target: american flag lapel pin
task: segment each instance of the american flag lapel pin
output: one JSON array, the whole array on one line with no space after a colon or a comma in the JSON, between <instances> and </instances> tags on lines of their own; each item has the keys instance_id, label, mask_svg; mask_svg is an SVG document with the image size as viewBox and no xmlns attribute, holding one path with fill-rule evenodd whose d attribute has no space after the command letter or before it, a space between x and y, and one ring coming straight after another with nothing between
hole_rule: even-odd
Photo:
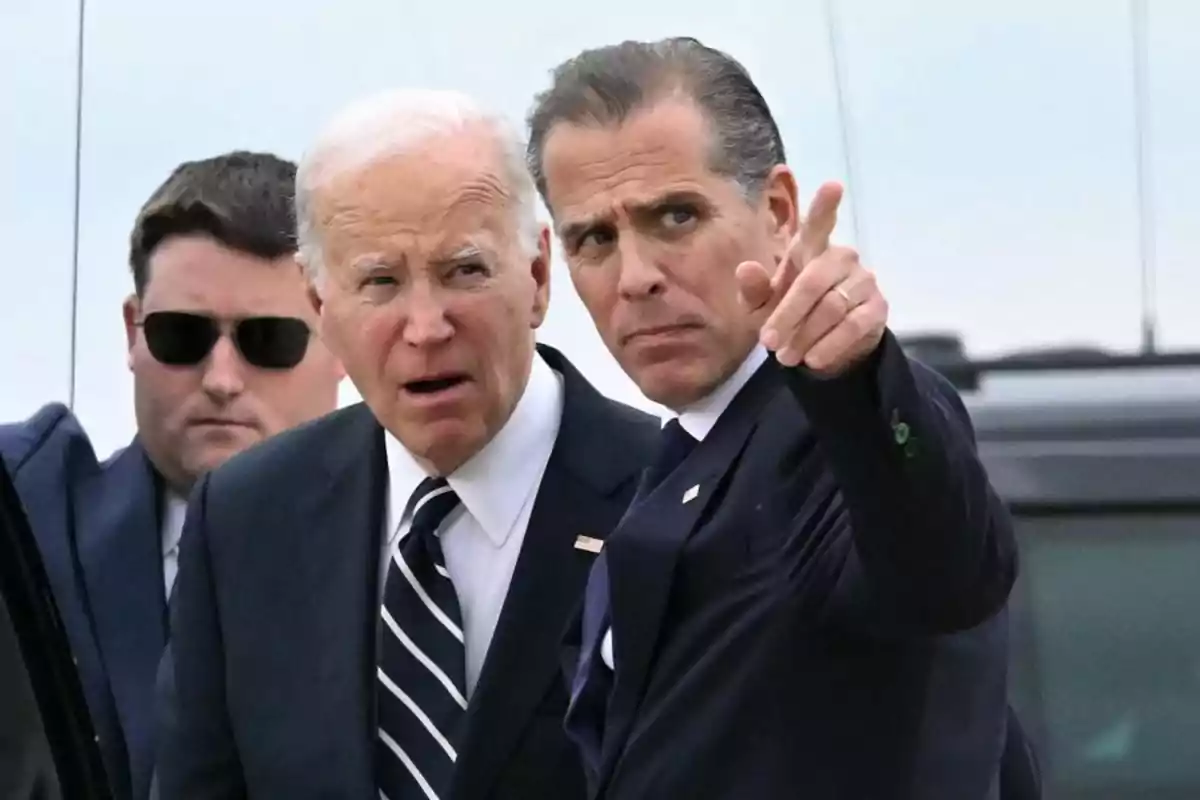
<instances>
[{"instance_id":1,"label":"american flag lapel pin","mask_svg":"<svg viewBox=\"0 0 1200 800\"><path fill-rule=\"evenodd\" d=\"M597 554L601 552L604 542L600 539L584 535L580 535L576 537L574 544L575 549Z\"/></svg>"}]
</instances>

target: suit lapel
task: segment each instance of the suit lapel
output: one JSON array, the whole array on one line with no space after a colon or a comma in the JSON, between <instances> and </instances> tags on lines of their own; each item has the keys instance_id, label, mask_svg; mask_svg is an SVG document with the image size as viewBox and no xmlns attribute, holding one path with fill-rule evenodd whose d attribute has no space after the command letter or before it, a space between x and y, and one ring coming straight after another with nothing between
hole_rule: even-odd
<instances>
[{"instance_id":1,"label":"suit lapel","mask_svg":"<svg viewBox=\"0 0 1200 800\"><path fill-rule=\"evenodd\" d=\"M533 719L535 711L555 681L562 683L559 655L563 634L582 599L582 590L595 555L574 545L579 535L602 539L621 517L644 454L624 451L599 459L597 453L605 452L616 420L612 408L556 350L539 345L539 354L563 376L564 408L558 436L538 492L522 548L497 627L467 717L466 732L460 749L451 796L456 800L480 800L491 795L498 777Z\"/></svg>"},{"instance_id":2,"label":"suit lapel","mask_svg":"<svg viewBox=\"0 0 1200 800\"><path fill-rule=\"evenodd\" d=\"M595 533L595 525L621 511L597 498L593 492L559 470L547 470L503 609L467 719L467 733L459 760L453 797L459 800L485 797L530 721L531 716L553 681L560 681L559 645L571 611L577 603L594 555L574 548L576 535Z\"/></svg>"},{"instance_id":3,"label":"suit lapel","mask_svg":"<svg viewBox=\"0 0 1200 800\"><path fill-rule=\"evenodd\" d=\"M73 502L78 552L98 642L125 737L149 735L153 727L153 703L156 672L167 638L166 605L159 520L157 480L141 446L134 442L100 470L81 483ZM126 742L130 753L140 751L134 742Z\"/></svg>"},{"instance_id":4,"label":"suit lapel","mask_svg":"<svg viewBox=\"0 0 1200 800\"><path fill-rule=\"evenodd\" d=\"M615 680L604 737L602 775L610 774L635 716L653 660L679 554L698 521L719 493L718 487L737 460L758 422L758 412L778 387L778 366L772 359L762 366L735 398L709 434L674 473L628 512L607 544L611 599Z\"/></svg>"},{"instance_id":5,"label":"suit lapel","mask_svg":"<svg viewBox=\"0 0 1200 800\"><path fill-rule=\"evenodd\" d=\"M366 407L361 405L343 411L342 425L331 425L323 442L313 451L322 464L317 486L305 489L295 501L295 527L289 557L295 559L300 612L308 616L311 634L296 651L297 668L317 670L316 684L325 687L321 695L307 700L321 709L324 735L334 737L329 749L342 763L328 766L331 772L352 777L353 782L343 787L347 797L374 796L375 656L378 577L380 566L387 474L382 429Z\"/></svg>"}]
</instances>

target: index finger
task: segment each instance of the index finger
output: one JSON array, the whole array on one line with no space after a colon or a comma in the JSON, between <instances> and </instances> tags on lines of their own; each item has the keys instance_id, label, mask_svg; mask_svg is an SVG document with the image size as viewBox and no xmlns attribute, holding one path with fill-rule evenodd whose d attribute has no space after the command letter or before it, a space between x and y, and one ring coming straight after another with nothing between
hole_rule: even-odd
<instances>
[{"instance_id":1,"label":"index finger","mask_svg":"<svg viewBox=\"0 0 1200 800\"><path fill-rule=\"evenodd\" d=\"M831 236L836 225L838 208L843 196L843 187L834 181L822 185L816 193L811 203L807 217L801 231L800 250L800 265L801 269L809 262L818 257L828 249Z\"/></svg>"},{"instance_id":2,"label":"index finger","mask_svg":"<svg viewBox=\"0 0 1200 800\"><path fill-rule=\"evenodd\" d=\"M790 241L772 277L771 284L775 296L777 302L787 290L798 275L800 270L798 264L802 238L798 232Z\"/></svg>"}]
</instances>

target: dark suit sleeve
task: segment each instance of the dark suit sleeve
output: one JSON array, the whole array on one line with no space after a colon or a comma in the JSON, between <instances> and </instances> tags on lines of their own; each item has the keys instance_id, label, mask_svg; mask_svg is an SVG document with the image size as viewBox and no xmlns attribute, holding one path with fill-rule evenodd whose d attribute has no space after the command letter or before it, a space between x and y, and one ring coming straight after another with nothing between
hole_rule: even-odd
<instances>
[{"instance_id":1,"label":"dark suit sleeve","mask_svg":"<svg viewBox=\"0 0 1200 800\"><path fill-rule=\"evenodd\" d=\"M1000 765L1000 800L1042 800L1042 785L1039 760L1032 743L1026 735L1015 712L1010 706L1008 711L1007 734L1005 746Z\"/></svg>"},{"instance_id":2,"label":"dark suit sleeve","mask_svg":"<svg viewBox=\"0 0 1200 800\"><path fill-rule=\"evenodd\" d=\"M67 428L68 439L72 437L86 439L81 428L65 406L55 403L43 407L28 419L20 422L0 424L0 454L15 483L18 478L18 474L30 464L60 429Z\"/></svg>"},{"instance_id":3,"label":"dark suit sleeve","mask_svg":"<svg viewBox=\"0 0 1200 800\"><path fill-rule=\"evenodd\" d=\"M158 754L157 777L161 800L230 800L247 796L227 712L222 638L211 564L208 528L208 479L204 478L192 495L181 541L180 566L171 601L172 640L163 657L158 673Z\"/></svg>"},{"instance_id":4,"label":"dark suit sleeve","mask_svg":"<svg viewBox=\"0 0 1200 800\"><path fill-rule=\"evenodd\" d=\"M975 627L1004 607L1016 574L1016 546L1010 516L991 486L975 448L974 433L966 410L953 388L933 371L907 359L894 337L887 332L880 346L868 360L842 377L823 380L802 369L787 370L791 389L803 407L833 471L849 513L853 544L834 591L835 606L870 625L899 633L945 633Z\"/></svg>"}]
</instances>

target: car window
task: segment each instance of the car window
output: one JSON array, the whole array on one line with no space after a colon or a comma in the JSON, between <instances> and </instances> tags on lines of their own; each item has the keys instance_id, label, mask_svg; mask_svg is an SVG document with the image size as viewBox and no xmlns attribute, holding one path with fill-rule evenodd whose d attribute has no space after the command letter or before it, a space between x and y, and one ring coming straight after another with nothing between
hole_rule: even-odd
<instances>
[{"instance_id":1,"label":"car window","mask_svg":"<svg viewBox=\"0 0 1200 800\"><path fill-rule=\"evenodd\" d=\"M99 752L65 634L62 629L34 541L8 475L0 461L0 798L26 800L110 800Z\"/></svg>"},{"instance_id":2,"label":"car window","mask_svg":"<svg viewBox=\"0 0 1200 800\"><path fill-rule=\"evenodd\" d=\"M0 603L0 692L4 711L0 716L0 798L47 798L63 796L41 715L8 608Z\"/></svg>"},{"instance_id":3,"label":"car window","mask_svg":"<svg viewBox=\"0 0 1200 800\"><path fill-rule=\"evenodd\" d=\"M1200 796L1200 511L1166 513L1080 513L1017 517L1021 548L1021 575L1013 598L1012 681L1015 707L1037 737L1048 797L1164 798Z\"/></svg>"}]
</instances>

